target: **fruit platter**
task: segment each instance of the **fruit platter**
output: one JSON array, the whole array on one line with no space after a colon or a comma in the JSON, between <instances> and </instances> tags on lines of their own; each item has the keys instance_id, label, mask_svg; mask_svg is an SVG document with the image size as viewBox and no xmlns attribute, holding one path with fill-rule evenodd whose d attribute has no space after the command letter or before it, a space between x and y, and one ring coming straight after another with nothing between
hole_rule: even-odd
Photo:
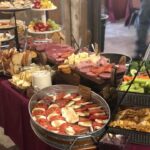
<instances>
[{"instance_id":1,"label":"fruit platter","mask_svg":"<svg viewBox=\"0 0 150 150\"><path fill-rule=\"evenodd\" d=\"M52 137L57 139L58 141L57 140L58 145L60 145L59 141L66 140L69 142L68 143L78 137L95 136L100 135L102 131L108 122L110 118L110 112L109 107L105 101L98 95L93 92L91 92L91 99L89 100L83 98L77 86L65 85L55 85L48 88L46 88L35 94L31 99L29 103L29 111L31 119L32 124L38 132L42 134L43 135L47 135L47 139L48 138ZM50 140L49 140L49 142L54 142Z\"/></svg>"},{"instance_id":2,"label":"fruit platter","mask_svg":"<svg viewBox=\"0 0 150 150\"><path fill-rule=\"evenodd\" d=\"M34 0L32 6L32 10L36 11L40 11L53 10L57 9L57 7L49 0Z\"/></svg>"},{"instance_id":3,"label":"fruit platter","mask_svg":"<svg viewBox=\"0 0 150 150\"><path fill-rule=\"evenodd\" d=\"M0 33L0 42L4 42L14 39L14 35L12 35L9 33Z\"/></svg>"},{"instance_id":4,"label":"fruit platter","mask_svg":"<svg viewBox=\"0 0 150 150\"><path fill-rule=\"evenodd\" d=\"M45 25L41 20L35 20L31 21L28 27L28 32L34 34L47 34L57 32L61 30L60 24L59 26L56 22L50 19L48 19Z\"/></svg>"}]
</instances>

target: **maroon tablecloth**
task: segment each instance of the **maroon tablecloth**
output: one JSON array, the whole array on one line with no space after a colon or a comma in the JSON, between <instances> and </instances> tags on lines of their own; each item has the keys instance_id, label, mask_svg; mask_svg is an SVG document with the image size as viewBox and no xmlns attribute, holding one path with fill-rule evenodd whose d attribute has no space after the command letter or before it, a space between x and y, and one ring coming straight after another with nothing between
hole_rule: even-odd
<instances>
[{"instance_id":1,"label":"maroon tablecloth","mask_svg":"<svg viewBox=\"0 0 150 150\"><path fill-rule=\"evenodd\" d=\"M20 150L54 150L54 149L47 145L37 138L35 134L33 132L30 126L30 119L28 111L28 102L29 100L19 93L13 89L11 87L8 82L9 81L1 81L0 84L0 126L4 127L5 133L7 135L19 146Z\"/></svg>"},{"instance_id":2,"label":"maroon tablecloth","mask_svg":"<svg viewBox=\"0 0 150 150\"><path fill-rule=\"evenodd\" d=\"M28 111L28 104L29 100L19 93L13 89L11 87L8 82L8 81L0 79L0 126L3 126L6 134L11 137L12 140L19 146L20 150L54 150L54 149L39 140L33 132L30 126L30 119ZM150 147L146 146L131 144L130 148L127 150L150 150Z\"/></svg>"}]
</instances>

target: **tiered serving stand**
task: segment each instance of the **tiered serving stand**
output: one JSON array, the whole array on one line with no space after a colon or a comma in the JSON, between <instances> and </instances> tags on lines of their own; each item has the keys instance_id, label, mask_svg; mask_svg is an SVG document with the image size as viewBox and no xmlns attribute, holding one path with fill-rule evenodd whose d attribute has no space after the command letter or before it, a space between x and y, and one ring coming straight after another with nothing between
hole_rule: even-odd
<instances>
[{"instance_id":1,"label":"tiered serving stand","mask_svg":"<svg viewBox=\"0 0 150 150\"><path fill-rule=\"evenodd\" d=\"M43 23L46 25L46 23L48 18L47 17L47 12L50 11L56 10L58 8L55 6L52 8L46 8L44 9L40 8L42 9L37 9L32 7L31 10L33 11L37 11L35 12L39 13L40 16ZM61 26L60 28L56 30L47 31L39 32L41 31L37 32L38 31L34 32L36 31L31 31L29 28L27 29L28 33L36 35L45 35L45 40L43 41L47 41L48 39L48 34L50 34L61 31Z\"/></svg>"},{"instance_id":2,"label":"tiered serving stand","mask_svg":"<svg viewBox=\"0 0 150 150\"><path fill-rule=\"evenodd\" d=\"M9 30L14 29L15 33L15 36L11 36L11 38L7 40L6 39L5 42L13 39L15 38L16 43L16 47L18 51L20 50L19 41L18 34L17 25L16 12L23 11L25 11L31 8L29 7L23 7L21 8L0 8L0 12L12 13L13 17L15 21L14 22L14 26L12 26L4 28L0 28L0 30ZM4 42L4 41L2 41L0 42Z\"/></svg>"}]
</instances>

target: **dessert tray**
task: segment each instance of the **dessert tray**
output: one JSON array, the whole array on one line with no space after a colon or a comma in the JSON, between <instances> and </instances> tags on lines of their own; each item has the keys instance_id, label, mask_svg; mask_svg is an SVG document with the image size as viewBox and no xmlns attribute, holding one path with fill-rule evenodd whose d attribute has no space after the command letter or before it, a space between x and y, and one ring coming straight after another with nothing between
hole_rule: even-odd
<instances>
[{"instance_id":1,"label":"dessert tray","mask_svg":"<svg viewBox=\"0 0 150 150\"><path fill-rule=\"evenodd\" d=\"M4 42L9 41L13 39L14 39L14 35L12 35L8 33L4 34L6 33L0 33L0 42Z\"/></svg>"},{"instance_id":2,"label":"dessert tray","mask_svg":"<svg viewBox=\"0 0 150 150\"><path fill-rule=\"evenodd\" d=\"M3 19L1 20L0 21L0 30L5 30L6 28L6 30L15 28L15 26L12 22L11 24L11 20Z\"/></svg>"},{"instance_id":3,"label":"dessert tray","mask_svg":"<svg viewBox=\"0 0 150 150\"><path fill-rule=\"evenodd\" d=\"M9 11L7 12L12 11L20 11L28 9L32 8L31 7L31 2L27 0L23 1L24 0L15 0L11 2L7 1L1 1L0 4L0 11Z\"/></svg>"}]
</instances>

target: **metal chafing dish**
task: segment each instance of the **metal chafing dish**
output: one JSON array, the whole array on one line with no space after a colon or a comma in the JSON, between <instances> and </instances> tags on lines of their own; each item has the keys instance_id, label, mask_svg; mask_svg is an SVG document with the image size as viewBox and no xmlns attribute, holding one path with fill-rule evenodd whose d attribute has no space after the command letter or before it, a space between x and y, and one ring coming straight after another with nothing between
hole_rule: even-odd
<instances>
[{"instance_id":1,"label":"metal chafing dish","mask_svg":"<svg viewBox=\"0 0 150 150\"><path fill-rule=\"evenodd\" d=\"M53 86L46 88L34 94L30 100L28 107L29 108L29 112L31 119L31 126L36 135L43 141L49 145L56 148L61 149L77 149L82 148L87 146L92 145L97 142L100 136L104 133L105 129L106 126L110 119L110 109L108 105L104 99L100 96L97 94L93 92L91 92L92 101L104 107L108 116L108 122L100 129L93 132L90 132L86 134L70 136L66 135L63 135L51 132L45 129L32 119L32 114L31 114L34 104L36 104L39 99L45 96L53 93L64 92L71 92L69 93L79 92L79 88L77 86L67 85L53 85Z\"/></svg>"}]
</instances>

